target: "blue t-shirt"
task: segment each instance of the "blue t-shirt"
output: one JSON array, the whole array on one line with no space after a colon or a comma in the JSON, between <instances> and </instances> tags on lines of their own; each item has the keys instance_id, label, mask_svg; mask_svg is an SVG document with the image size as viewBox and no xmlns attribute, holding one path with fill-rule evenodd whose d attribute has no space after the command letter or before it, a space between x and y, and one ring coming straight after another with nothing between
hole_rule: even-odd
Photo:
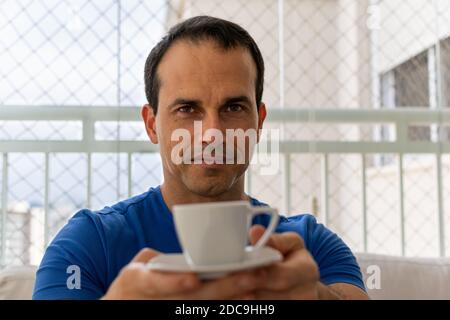
<instances>
[{"instance_id":1,"label":"blue t-shirt","mask_svg":"<svg viewBox=\"0 0 450 320\"><path fill-rule=\"evenodd\" d=\"M75 214L56 236L48 247L38 270L33 296L33 299L97 299L103 296L122 268L145 246L164 253L181 253L182 250L176 234L173 218L163 199L159 185L142 194L95 212L85 209ZM352 252L338 236L317 222L312 215L296 215L288 218L281 216L276 232L295 231L303 238L306 246L319 267L321 282L325 284L340 283L349 283L364 289L360 269ZM255 216L253 223L267 226L270 218L267 214ZM253 205L266 205L257 200L251 199ZM79 279L73 278L78 270Z\"/></svg>"}]
</instances>

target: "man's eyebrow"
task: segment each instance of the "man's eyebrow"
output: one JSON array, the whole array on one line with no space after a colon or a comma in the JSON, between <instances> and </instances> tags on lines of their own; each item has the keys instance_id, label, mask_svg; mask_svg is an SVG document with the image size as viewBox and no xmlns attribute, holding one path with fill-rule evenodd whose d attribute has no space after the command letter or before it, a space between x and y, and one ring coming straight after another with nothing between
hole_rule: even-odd
<instances>
[{"instance_id":1,"label":"man's eyebrow","mask_svg":"<svg viewBox=\"0 0 450 320\"><path fill-rule=\"evenodd\" d=\"M224 99L222 105L224 105L224 106L239 102L249 104L247 105L251 105L252 103L251 99L245 95L239 95L241 96L229 97Z\"/></svg>"},{"instance_id":2,"label":"man's eyebrow","mask_svg":"<svg viewBox=\"0 0 450 320\"><path fill-rule=\"evenodd\" d=\"M201 105L201 101L200 100L181 98L176 98L169 106L169 108L176 107L174 106L181 105L187 105L196 106Z\"/></svg>"}]
</instances>

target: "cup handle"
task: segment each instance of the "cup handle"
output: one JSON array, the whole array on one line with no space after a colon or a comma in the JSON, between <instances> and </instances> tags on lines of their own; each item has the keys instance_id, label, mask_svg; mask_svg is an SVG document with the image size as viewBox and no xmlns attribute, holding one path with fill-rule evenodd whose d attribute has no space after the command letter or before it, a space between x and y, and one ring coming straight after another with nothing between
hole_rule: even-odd
<instances>
[{"instance_id":1,"label":"cup handle","mask_svg":"<svg viewBox=\"0 0 450 320\"><path fill-rule=\"evenodd\" d=\"M248 251L258 249L264 246L268 240L270 236L274 231L278 224L279 217L277 208L265 207L254 207L252 206L249 214L251 218L257 214L264 213L270 213L271 217L271 219L269 225L265 231L265 232L257 242L254 246L249 246L245 249Z\"/></svg>"}]
</instances>

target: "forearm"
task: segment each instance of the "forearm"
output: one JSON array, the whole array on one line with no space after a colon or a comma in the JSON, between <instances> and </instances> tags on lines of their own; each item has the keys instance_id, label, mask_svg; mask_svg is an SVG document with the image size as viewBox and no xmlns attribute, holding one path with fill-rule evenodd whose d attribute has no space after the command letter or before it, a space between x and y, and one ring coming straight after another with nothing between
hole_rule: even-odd
<instances>
[{"instance_id":1,"label":"forearm","mask_svg":"<svg viewBox=\"0 0 450 320\"><path fill-rule=\"evenodd\" d=\"M320 282L319 282L317 287L318 293L318 299L321 300L343 300L344 298L342 294L336 290Z\"/></svg>"},{"instance_id":2,"label":"forearm","mask_svg":"<svg viewBox=\"0 0 450 320\"><path fill-rule=\"evenodd\" d=\"M368 300L369 298L366 292L356 286L350 284L344 283L339 283L328 285L328 286L320 282L319 281L318 288L318 296L320 300Z\"/></svg>"}]
</instances>

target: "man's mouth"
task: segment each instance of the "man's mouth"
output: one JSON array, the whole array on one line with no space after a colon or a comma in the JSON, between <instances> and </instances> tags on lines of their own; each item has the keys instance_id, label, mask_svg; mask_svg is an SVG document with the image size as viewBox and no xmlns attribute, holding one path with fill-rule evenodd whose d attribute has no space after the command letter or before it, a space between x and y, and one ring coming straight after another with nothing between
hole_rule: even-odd
<instances>
[{"instance_id":1,"label":"man's mouth","mask_svg":"<svg viewBox=\"0 0 450 320\"><path fill-rule=\"evenodd\" d=\"M192 164L211 165L216 165L229 164L233 164L235 161L234 157L225 157L227 156L220 157L200 155L191 158L191 162Z\"/></svg>"}]
</instances>

